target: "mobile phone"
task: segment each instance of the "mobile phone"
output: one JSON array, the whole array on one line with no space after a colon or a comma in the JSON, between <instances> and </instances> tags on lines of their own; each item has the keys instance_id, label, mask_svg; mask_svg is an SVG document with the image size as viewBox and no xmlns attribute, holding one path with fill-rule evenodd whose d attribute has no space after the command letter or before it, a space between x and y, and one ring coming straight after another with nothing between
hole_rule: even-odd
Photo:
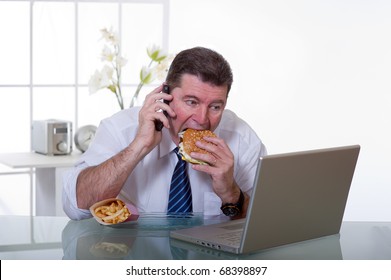
<instances>
[{"instance_id":1,"label":"mobile phone","mask_svg":"<svg viewBox=\"0 0 391 280\"><path fill-rule=\"evenodd\" d=\"M161 131L163 127L163 123L159 120L155 120L155 128L157 131ZM163 85L163 90L161 91L168 94L170 93L169 90L169 86L167 85ZM167 117L168 117L168 113L167 112L163 110L164 115ZM169 104L169 102L165 100L164 99L164 103Z\"/></svg>"}]
</instances>

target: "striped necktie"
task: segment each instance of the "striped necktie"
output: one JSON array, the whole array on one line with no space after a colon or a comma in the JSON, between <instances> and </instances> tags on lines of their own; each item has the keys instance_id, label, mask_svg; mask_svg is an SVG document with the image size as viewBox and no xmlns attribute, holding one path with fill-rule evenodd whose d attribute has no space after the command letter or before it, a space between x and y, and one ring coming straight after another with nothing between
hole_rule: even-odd
<instances>
[{"instance_id":1,"label":"striped necktie","mask_svg":"<svg viewBox=\"0 0 391 280\"><path fill-rule=\"evenodd\" d=\"M192 199L191 188L189 180L187 173L187 165L186 161L182 160L180 155L178 153L178 148L175 148L174 151L178 158L178 162L176 165L172 178L170 188L169 200L168 205L168 213L181 213L192 212Z\"/></svg>"}]
</instances>

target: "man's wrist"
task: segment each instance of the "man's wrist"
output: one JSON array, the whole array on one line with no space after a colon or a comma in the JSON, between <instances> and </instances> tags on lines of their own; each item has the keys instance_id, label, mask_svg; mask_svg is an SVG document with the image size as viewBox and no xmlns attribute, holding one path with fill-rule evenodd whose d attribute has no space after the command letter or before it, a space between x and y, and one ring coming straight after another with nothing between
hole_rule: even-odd
<instances>
[{"instance_id":1,"label":"man's wrist","mask_svg":"<svg viewBox=\"0 0 391 280\"><path fill-rule=\"evenodd\" d=\"M240 188L234 180L232 187L224 192L225 193L218 193L218 195L220 198L223 204L228 203L236 203L239 199L241 190Z\"/></svg>"},{"instance_id":2,"label":"man's wrist","mask_svg":"<svg viewBox=\"0 0 391 280\"><path fill-rule=\"evenodd\" d=\"M240 215L242 212L245 199L244 195L241 189L239 189L240 191L238 200L234 203L229 202L227 203L223 203L221 207L222 212L227 216L234 217Z\"/></svg>"},{"instance_id":3,"label":"man's wrist","mask_svg":"<svg viewBox=\"0 0 391 280\"><path fill-rule=\"evenodd\" d=\"M139 161L143 158L149 153L151 149L147 146L146 147L145 142L138 138L135 138L131 144L126 148L128 156L130 154L133 159L137 161Z\"/></svg>"}]
</instances>

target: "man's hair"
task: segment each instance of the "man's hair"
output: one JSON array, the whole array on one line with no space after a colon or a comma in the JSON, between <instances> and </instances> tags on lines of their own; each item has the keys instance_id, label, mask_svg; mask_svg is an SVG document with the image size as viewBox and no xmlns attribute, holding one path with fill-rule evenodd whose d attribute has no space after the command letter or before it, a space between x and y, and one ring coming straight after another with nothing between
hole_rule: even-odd
<instances>
[{"instance_id":1,"label":"man's hair","mask_svg":"<svg viewBox=\"0 0 391 280\"><path fill-rule=\"evenodd\" d=\"M222 55L210 49L201 47L197 47L185 50L184 50L177 54L172 63L168 72L166 80L167 85L173 88L181 86L180 85L183 74L189 74L197 76L202 81L217 86L227 86L227 96L230 90L233 80L232 71L229 64Z\"/></svg>"}]
</instances>

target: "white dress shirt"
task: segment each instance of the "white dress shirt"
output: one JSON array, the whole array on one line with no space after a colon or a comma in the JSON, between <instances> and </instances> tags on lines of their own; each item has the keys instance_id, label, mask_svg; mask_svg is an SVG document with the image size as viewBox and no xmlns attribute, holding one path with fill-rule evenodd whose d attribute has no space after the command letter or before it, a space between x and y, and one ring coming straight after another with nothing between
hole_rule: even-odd
<instances>
[{"instance_id":1,"label":"white dress shirt","mask_svg":"<svg viewBox=\"0 0 391 280\"><path fill-rule=\"evenodd\" d=\"M139 212L167 212L171 178L178 159L173 150L176 146L172 140L167 129L163 129L162 141L140 162L126 181L118 197L123 200L136 206ZM115 155L128 146L135 137L138 127L138 119L139 107L123 110L101 122L94 139L89 148L82 156L74 168L65 174L63 185L63 207L66 214L72 219L81 219L91 217L90 211L77 208L76 193L76 183L78 175L85 167L97 165ZM266 154L266 148L256 134L249 125L239 118L231 110L225 110L221 121L214 132L228 144L235 158L234 178L243 191L251 195L257 164L259 157ZM220 215L221 199L213 192L210 175L188 168L193 200L193 212L202 212L206 215Z\"/></svg>"}]
</instances>

